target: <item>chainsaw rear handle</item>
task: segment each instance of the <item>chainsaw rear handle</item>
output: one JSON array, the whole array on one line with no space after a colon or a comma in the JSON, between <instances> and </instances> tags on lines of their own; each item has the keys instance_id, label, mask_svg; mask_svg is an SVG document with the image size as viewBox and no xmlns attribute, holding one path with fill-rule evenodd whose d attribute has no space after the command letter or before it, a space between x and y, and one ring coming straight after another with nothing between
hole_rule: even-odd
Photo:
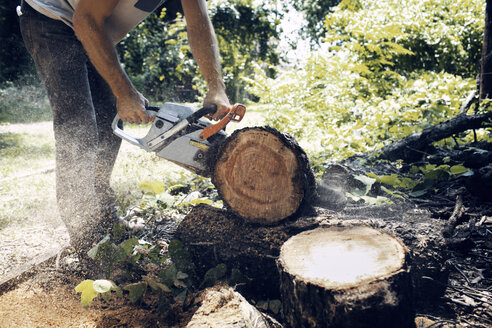
<instances>
[{"instance_id":1,"label":"chainsaw rear handle","mask_svg":"<svg viewBox=\"0 0 492 328\"><path fill-rule=\"evenodd\" d=\"M223 118L217 123L213 125L204 128L202 132L199 137L200 140L206 140L220 131L220 130L224 129L227 124L231 121L240 122L244 116L246 111L246 107L241 104L235 104Z\"/></svg>"},{"instance_id":2,"label":"chainsaw rear handle","mask_svg":"<svg viewBox=\"0 0 492 328\"><path fill-rule=\"evenodd\" d=\"M145 149L145 148L141 140L132 136L127 133L121 128L123 123L118 114L117 114L114 119L112 123L112 129L114 134L123 139L131 143L132 144ZM156 116L160 108L156 106L146 106L146 112L151 118L152 121Z\"/></svg>"}]
</instances>

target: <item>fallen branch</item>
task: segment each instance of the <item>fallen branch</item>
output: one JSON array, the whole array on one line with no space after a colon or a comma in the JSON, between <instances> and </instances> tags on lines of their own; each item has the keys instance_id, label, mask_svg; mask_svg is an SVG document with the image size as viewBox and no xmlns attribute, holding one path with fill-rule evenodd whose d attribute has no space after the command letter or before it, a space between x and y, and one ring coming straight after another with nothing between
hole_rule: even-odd
<instances>
[{"instance_id":1,"label":"fallen branch","mask_svg":"<svg viewBox=\"0 0 492 328\"><path fill-rule=\"evenodd\" d=\"M451 237L453 234L454 229L455 229L458 224L458 220L461 218L465 211L465 206L464 208L462 198L459 194L457 197L455 206L452 214L446 224L443 230L443 236L446 237Z\"/></svg>"},{"instance_id":2,"label":"fallen branch","mask_svg":"<svg viewBox=\"0 0 492 328\"><path fill-rule=\"evenodd\" d=\"M379 152L380 154L379 158L386 159L392 161L400 159L406 162L412 162L419 159L431 143L450 137L458 133L472 129L476 129L484 127L486 123L492 120L492 110L483 114L471 115L461 114L449 120L416 133L382 148Z\"/></svg>"}]
</instances>

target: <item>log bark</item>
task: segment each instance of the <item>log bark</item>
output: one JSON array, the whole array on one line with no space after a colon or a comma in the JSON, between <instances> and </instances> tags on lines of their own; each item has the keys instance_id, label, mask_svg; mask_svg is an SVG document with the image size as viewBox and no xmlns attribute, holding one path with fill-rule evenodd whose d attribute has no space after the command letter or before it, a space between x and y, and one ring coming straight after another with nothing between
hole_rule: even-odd
<instances>
[{"instance_id":1,"label":"log bark","mask_svg":"<svg viewBox=\"0 0 492 328\"><path fill-rule=\"evenodd\" d=\"M382 148L378 153L380 153L379 158L386 159L392 161L400 159L406 162L414 162L422 158L431 143L453 136L455 134L471 129L477 129L483 127L485 123L489 122L492 118L492 111L483 114L471 115L461 114L449 120L416 133Z\"/></svg>"},{"instance_id":2,"label":"log bark","mask_svg":"<svg viewBox=\"0 0 492 328\"><path fill-rule=\"evenodd\" d=\"M315 180L307 156L292 137L269 127L255 127L236 131L221 144L214 161L211 165L213 169L212 180L226 206L235 213L248 221L264 224L273 224L297 213L306 204L310 201L315 192Z\"/></svg>"},{"instance_id":3,"label":"log bark","mask_svg":"<svg viewBox=\"0 0 492 328\"><path fill-rule=\"evenodd\" d=\"M414 313L410 277L407 264L408 252L405 246L397 239L390 235L365 226L335 227L321 228L304 232L289 239L282 247L277 263L280 274L280 285L284 320L292 327L355 327L359 328L370 327L414 327Z\"/></svg>"}]
</instances>

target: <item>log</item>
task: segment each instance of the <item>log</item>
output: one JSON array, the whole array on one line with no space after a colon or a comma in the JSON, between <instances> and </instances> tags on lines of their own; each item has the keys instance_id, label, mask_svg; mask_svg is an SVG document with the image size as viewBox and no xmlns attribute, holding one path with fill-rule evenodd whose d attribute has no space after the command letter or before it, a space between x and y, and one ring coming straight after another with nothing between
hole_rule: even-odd
<instances>
[{"instance_id":1,"label":"log","mask_svg":"<svg viewBox=\"0 0 492 328\"><path fill-rule=\"evenodd\" d=\"M268 127L256 127L237 130L221 145L213 159L213 163L208 165L213 168L212 180L227 208L248 221L263 224L272 224L294 215L300 211L304 205L308 204L315 193L315 179L308 159L305 153L291 136Z\"/></svg>"},{"instance_id":2,"label":"log","mask_svg":"<svg viewBox=\"0 0 492 328\"><path fill-rule=\"evenodd\" d=\"M226 286L215 286L205 290L200 297L202 299L200 307L194 314L192 318L185 328L201 328L205 327L222 328L270 328L267 319L252 305L240 294L235 291L230 287Z\"/></svg>"},{"instance_id":3,"label":"log","mask_svg":"<svg viewBox=\"0 0 492 328\"><path fill-rule=\"evenodd\" d=\"M280 285L284 320L292 327L355 327L359 328L370 327L415 327L410 277L407 264L408 252L405 246L397 239L390 235L365 226L335 227L321 228L304 232L289 239L282 247L277 263L280 274Z\"/></svg>"},{"instance_id":4,"label":"log","mask_svg":"<svg viewBox=\"0 0 492 328\"><path fill-rule=\"evenodd\" d=\"M492 110L482 114L471 115L461 114L449 120L423 130L384 147L379 152L379 158L394 161L400 159L406 162L414 162L420 160L432 142L436 142L445 138L453 136L453 135L467 130L485 127L488 122L492 119Z\"/></svg>"}]
</instances>

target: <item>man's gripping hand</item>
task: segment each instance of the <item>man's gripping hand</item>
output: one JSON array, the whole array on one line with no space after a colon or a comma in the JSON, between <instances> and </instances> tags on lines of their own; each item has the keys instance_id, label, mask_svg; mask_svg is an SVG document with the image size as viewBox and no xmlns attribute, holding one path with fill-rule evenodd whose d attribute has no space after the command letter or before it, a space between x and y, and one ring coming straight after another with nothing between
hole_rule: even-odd
<instances>
[{"instance_id":1,"label":"man's gripping hand","mask_svg":"<svg viewBox=\"0 0 492 328\"><path fill-rule=\"evenodd\" d=\"M132 123L138 124L142 124L150 122L150 118L146 112L144 107L148 106L148 101L140 92L136 91L131 94L127 95L123 97L117 97L116 103L118 114L122 121Z\"/></svg>"},{"instance_id":2,"label":"man's gripping hand","mask_svg":"<svg viewBox=\"0 0 492 328\"><path fill-rule=\"evenodd\" d=\"M219 91L210 91L205 98L203 104L205 106L213 104L217 105L217 110L215 113L207 115L206 117L213 120L219 120L225 116L229 112L231 108L228 98L223 89Z\"/></svg>"}]
</instances>

